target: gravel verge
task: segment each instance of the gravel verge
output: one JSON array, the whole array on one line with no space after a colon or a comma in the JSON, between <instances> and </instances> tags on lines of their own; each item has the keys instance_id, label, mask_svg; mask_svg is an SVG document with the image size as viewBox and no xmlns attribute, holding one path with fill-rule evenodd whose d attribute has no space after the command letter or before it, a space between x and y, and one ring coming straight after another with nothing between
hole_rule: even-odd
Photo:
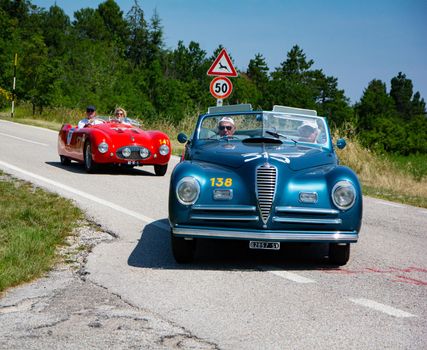
<instances>
[{"instance_id":1,"label":"gravel verge","mask_svg":"<svg viewBox=\"0 0 427 350\"><path fill-rule=\"evenodd\" d=\"M101 242L105 244L114 243L115 237L111 232L106 232L93 222L85 221L80 223L79 228L69 237L67 246L60 248L61 263L57 264L46 276L27 284L7 290L0 298L0 349L104 349L108 348L119 349L219 349L216 345L197 337L187 330L147 310L137 308L101 286L96 285L86 279L85 263L88 255L93 247Z\"/></svg>"}]
</instances>

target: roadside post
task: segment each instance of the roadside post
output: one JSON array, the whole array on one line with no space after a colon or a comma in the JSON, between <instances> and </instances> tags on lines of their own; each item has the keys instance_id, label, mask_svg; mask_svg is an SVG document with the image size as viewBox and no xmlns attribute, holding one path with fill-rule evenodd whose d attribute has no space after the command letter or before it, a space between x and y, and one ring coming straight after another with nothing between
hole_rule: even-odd
<instances>
[{"instance_id":1,"label":"roadside post","mask_svg":"<svg viewBox=\"0 0 427 350\"><path fill-rule=\"evenodd\" d=\"M16 80L16 76L17 58L18 57L17 53L15 53L14 64L13 75L13 79L12 96L12 101L11 118L15 117L14 116L15 96Z\"/></svg>"},{"instance_id":2,"label":"roadside post","mask_svg":"<svg viewBox=\"0 0 427 350\"><path fill-rule=\"evenodd\" d=\"M213 97L217 99L217 106L223 106L223 99L227 98L231 93L233 89L233 85L228 77L237 77L238 73L233 65L229 56L225 48L221 50L221 51L209 69L207 75L216 77L210 82L210 92Z\"/></svg>"}]
</instances>

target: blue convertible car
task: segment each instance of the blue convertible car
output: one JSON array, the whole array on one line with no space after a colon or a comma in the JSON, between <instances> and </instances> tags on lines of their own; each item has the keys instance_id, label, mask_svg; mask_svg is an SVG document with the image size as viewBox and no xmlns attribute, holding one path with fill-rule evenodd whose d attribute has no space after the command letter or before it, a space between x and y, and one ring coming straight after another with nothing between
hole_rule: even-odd
<instances>
[{"instance_id":1,"label":"blue convertible car","mask_svg":"<svg viewBox=\"0 0 427 350\"><path fill-rule=\"evenodd\" d=\"M199 116L195 130L189 139L184 133L178 136L179 142L186 143L181 162L175 167L171 179L169 199L169 214L172 248L175 259L178 263L192 262L198 239L208 238L245 240L252 249L279 249L282 242L329 243L329 261L337 266L346 264L350 255L350 243L357 242L362 218L362 194L357 176L350 168L339 165L326 119L317 115L316 111L275 105L272 111L253 111L250 105L232 105L221 107L210 107L208 113ZM339 138L336 147L345 148L345 140Z\"/></svg>"}]
</instances>

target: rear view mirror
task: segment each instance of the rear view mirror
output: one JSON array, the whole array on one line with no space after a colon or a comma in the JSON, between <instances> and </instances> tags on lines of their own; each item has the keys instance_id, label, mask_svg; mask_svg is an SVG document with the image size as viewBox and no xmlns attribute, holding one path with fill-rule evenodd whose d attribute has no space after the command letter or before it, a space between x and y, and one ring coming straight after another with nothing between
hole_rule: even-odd
<instances>
[{"instance_id":1,"label":"rear view mirror","mask_svg":"<svg viewBox=\"0 0 427 350\"><path fill-rule=\"evenodd\" d=\"M337 140L336 145L338 149L342 149L346 147L346 143L345 139L341 138Z\"/></svg>"},{"instance_id":2,"label":"rear view mirror","mask_svg":"<svg viewBox=\"0 0 427 350\"><path fill-rule=\"evenodd\" d=\"M184 144L182 143L186 143L188 140L188 138L186 134L182 133L180 133L177 137L178 142Z\"/></svg>"}]
</instances>

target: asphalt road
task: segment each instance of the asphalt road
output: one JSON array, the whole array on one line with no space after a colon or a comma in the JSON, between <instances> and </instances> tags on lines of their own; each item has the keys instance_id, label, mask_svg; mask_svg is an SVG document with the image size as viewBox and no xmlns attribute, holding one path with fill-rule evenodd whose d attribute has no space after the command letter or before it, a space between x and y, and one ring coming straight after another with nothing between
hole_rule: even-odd
<instances>
[{"instance_id":1,"label":"asphalt road","mask_svg":"<svg viewBox=\"0 0 427 350\"><path fill-rule=\"evenodd\" d=\"M17 177L27 180L72 199L87 212L88 216L118 238L106 240L95 246L84 264L84 273L77 278L72 272L61 270L33 285L23 287L28 293L45 290L43 303L27 302L20 289L10 291L0 301L0 348L26 347L35 348L57 347L68 348L131 348L307 349L425 349L427 345L427 210L365 197L363 223L359 242L353 245L349 263L343 268L333 268L325 262L326 246L287 246L278 254L249 252L241 243L206 241L198 248L196 264L176 265L171 253L167 217L167 203L170 173L178 158L173 158L166 176L156 177L151 167L125 171L106 170L99 174L86 175L82 166L75 163L67 167L61 165L56 151L57 133L43 129L20 125L0 120L0 169ZM62 313L67 316L66 327L57 325L63 323L40 319L58 317ZM54 283L56 276L62 273L61 282ZM53 288L58 292L45 292Z\"/></svg>"}]
</instances>

